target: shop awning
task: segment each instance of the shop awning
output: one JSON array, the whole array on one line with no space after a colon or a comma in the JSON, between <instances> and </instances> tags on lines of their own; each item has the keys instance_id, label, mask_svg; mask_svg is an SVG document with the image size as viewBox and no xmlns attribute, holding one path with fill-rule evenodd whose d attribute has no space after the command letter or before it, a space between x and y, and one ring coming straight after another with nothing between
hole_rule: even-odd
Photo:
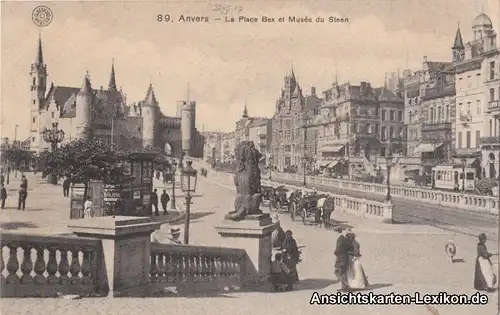
<instances>
[{"instance_id":1,"label":"shop awning","mask_svg":"<svg viewBox=\"0 0 500 315\"><path fill-rule=\"evenodd\" d=\"M346 145L336 145L332 146L322 147L320 149L321 152L338 152L342 150L345 146Z\"/></svg>"},{"instance_id":2,"label":"shop awning","mask_svg":"<svg viewBox=\"0 0 500 315\"><path fill-rule=\"evenodd\" d=\"M438 148L442 146L444 144L442 143L436 143L438 144L430 143L423 143L419 144L418 150L420 153L433 152Z\"/></svg>"},{"instance_id":3,"label":"shop awning","mask_svg":"<svg viewBox=\"0 0 500 315\"><path fill-rule=\"evenodd\" d=\"M332 161L324 160L320 160L322 161L317 161L316 164L317 167L323 168L328 166Z\"/></svg>"},{"instance_id":4,"label":"shop awning","mask_svg":"<svg viewBox=\"0 0 500 315\"><path fill-rule=\"evenodd\" d=\"M340 162L337 160L333 161L332 161L328 164L327 168L333 168Z\"/></svg>"}]
</instances>

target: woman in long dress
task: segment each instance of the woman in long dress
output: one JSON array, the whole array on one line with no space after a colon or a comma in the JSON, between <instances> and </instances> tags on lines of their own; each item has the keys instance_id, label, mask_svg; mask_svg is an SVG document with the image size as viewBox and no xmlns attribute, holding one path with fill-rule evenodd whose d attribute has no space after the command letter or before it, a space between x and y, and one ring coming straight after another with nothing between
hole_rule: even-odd
<instances>
[{"instance_id":1,"label":"woman in long dress","mask_svg":"<svg viewBox=\"0 0 500 315\"><path fill-rule=\"evenodd\" d=\"M359 243L355 239L355 233L347 233L346 237L350 245L348 254L349 256L349 260L347 270L347 275L348 283L351 289L366 289L369 284L360 260L361 255L360 252L360 247Z\"/></svg>"},{"instance_id":2,"label":"woman in long dress","mask_svg":"<svg viewBox=\"0 0 500 315\"><path fill-rule=\"evenodd\" d=\"M483 232L479 236L479 241L477 245L477 255L475 267L474 286L475 290L490 291L494 291L497 280L497 278L493 271L492 265L490 259L493 254L489 253L485 244L486 242L486 236Z\"/></svg>"}]
</instances>

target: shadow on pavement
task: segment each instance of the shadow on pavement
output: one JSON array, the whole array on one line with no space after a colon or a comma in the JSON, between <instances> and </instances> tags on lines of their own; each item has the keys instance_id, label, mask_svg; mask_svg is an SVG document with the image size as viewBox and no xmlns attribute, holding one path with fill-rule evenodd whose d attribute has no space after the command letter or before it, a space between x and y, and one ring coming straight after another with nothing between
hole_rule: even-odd
<instances>
[{"instance_id":1,"label":"shadow on pavement","mask_svg":"<svg viewBox=\"0 0 500 315\"><path fill-rule=\"evenodd\" d=\"M193 223L198 223L203 220L198 220L200 219L207 216L215 214L215 212L195 212L190 214L190 222ZM179 222L180 222L184 220L184 218L180 218L177 220L173 220L169 222L173 224Z\"/></svg>"},{"instance_id":2,"label":"shadow on pavement","mask_svg":"<svg viewBox=\"0 0 500 315\"><path fill-rule=\"evenodd\" d=\"M7 230L14 230L22 228L35 228L40 227L36 224L31 222L8 222L6 223L1 223L0 225L0 229Z\"/></svg>"},{"instance_id":3,"label":"shadow on pavement","mask_svg":"<svg viewBox=\"0 0 500 315\"><path fill-rule=\"evenodd\" d=\"M463 263L466 261L462 258L455 258L457 259L453 259L452 262L453 263Z\"/></svg>"},{"instance_id":4,"label":"shadow on pavement","mask_svg":"<svg viewBox=\"0 0 500 315\"><path fill-rule=\"evenodd\" d=\"M370 290L375 290L377 289L389 287L393 285L393 284L388 283L384 284L380 283L378 284L371 284L363 291ZM362 291L361 289L360 291Z\"/></svg>"},{"instance_id":5,"label":"shadow on pavement","mask_svg":"<svg viewBox=\"0 0 500 315\"><path fill-rule=\"evenodd\" d=\"M325 288L338 282L337 280L327 279L310 278L308 279L304 279L299 281L299 282L296 286L293 291L317 290L319 290Z\"/></svg>"}]
</instances>

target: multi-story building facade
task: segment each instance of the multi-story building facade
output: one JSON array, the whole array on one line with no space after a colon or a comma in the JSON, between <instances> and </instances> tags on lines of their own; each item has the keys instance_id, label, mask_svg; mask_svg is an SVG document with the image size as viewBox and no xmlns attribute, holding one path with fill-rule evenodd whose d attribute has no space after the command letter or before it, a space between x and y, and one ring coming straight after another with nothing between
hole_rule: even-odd
<instances>
[{"instance_id":1,"label":"multi-story building facade","mask_svg":"<svg viewBox=\"0 0 500 315\"><path fill-rule=\"evenodd\" d=\"M273 163L279 170L283 170L287 168L294 167L300 169L302 158L306 157L308 148L306 138L308 134L314 134L314 128L309 126L307 123L310 113L314 113L321 101L315 94L315 88L311 89L311 95L305 97L292 69L284 78L284 85L276 102L276 108L275 113L272 119L272 133L271 148Z\"/></svg>"},{"instance_id":2,"label":"multi-story building facade","mask_svg":"<svg viewBox=\"0 0 500 315\"><path fill-rule=\"evenodd\" d=\"M343 173L365 169L372 173L376 170L374 164L380 154L386 154L386 149L391 140L398 139L404 128L403 110L404 106L402 98L386 87L373 89L369 82L362 82L358 87L348 83L340 85L334 83L331 89L324 93L325 97L321 107L321 125L319 129L318 146L318 167L339 168L335 171Z\"/></svg>"},{"instance_id":3,"label":"multi-story building facade","mask_svg":"<svg viewBox=\"0 0 500 315\"><path fill-rule=\"evenodd\" d=\"M235 132L229 132L227 133L222 133L220 139L220 157L221 161L225 161L228 162L234 160L235 156L236 143Z\"/></svg>"},{"instance_id":4,"label":"multi-story building facade","mask_svg":"<svg viewBox=\"0 0 500 315\"><path fill-rule=\"evenodd\" d=\"M206 161L212 161L213 158L217 159L216 160L221 158L221 142L222 134L218 132L203 132L204 140L205 138L204 148L203 152L204 152L203 156Z\"/></svg>"},{"instance_id":5,"label":"multi-story building facade","mask_svg":"<svg viewBox=\"0 0 500 315\"><path fill-rule=\"evenodd\" d=\"M478 176L494 177L498 176L498 168L490 167L490 164L496 165L498 161L498 152L497 145L488 138L490 134L495 135L496 128L494 111L491 107L489 100L495 101L495 95L499 88L497 73L498 66L495 61L498 51L496 44L496 36L490 19L486 14L482 13L474 19L472 30L473 39L465 44L457 45L453 49L455 62L456 82L456 101L457 105L456 126L456 158L461 160L466 159L468 167L476 168ZM481 163L478 162L481 157Z\"/></svg>"},{"instance_id":6,"label":"multi-story building facade","mask_svg":"<svg viewBox=\"0 0 500 315\"><path fill-rule=\"evenodd\" d=\"M248 125L248 140L254 142L255 146L263 156L268 157L271 153L272 129L272 123L270 119L266 118L259 118L257 119L253 119Z\"/></svg>"}]
</instances>

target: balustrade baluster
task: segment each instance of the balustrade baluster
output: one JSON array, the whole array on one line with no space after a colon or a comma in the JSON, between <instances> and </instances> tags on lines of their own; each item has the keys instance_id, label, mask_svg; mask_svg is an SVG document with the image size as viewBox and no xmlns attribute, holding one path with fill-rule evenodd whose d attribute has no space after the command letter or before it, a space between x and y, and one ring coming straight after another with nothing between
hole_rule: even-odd
<instances>
[{"instance_id":1,"label":"balustrade baluster","mask_svg":"<svg viewBox=\"0 0 500 315\"><path fill-rule=\"evenodd\" d=\"M195 273L196 279L196 281L202 281L203 266L202 265L202 256L203 255L199 254L194 257L196 269Z\"/></svg>"},{"instance_id":2,"label":"balustrade baluster","mask_svg":"<svg viewBox=\"0 0 500 315\"><path fill-rule=\"evenodd\" d=\"M202 261L201 263L202 267L201 275L204 281L207 282L207 279L208 281L210 275L209 273L208 258L206 255L202 255L201 257Z\"/></svg>"},{"instance_id":3,"label":"balustrade baluster","mask_svg":"<svg viewBox=\"0 0 500 315\"><path fill-rule=\"evenodd\" d=\"M180 269L179 267L180 282L186 282L187 278L187 272L186 257L182 254L180 254Z\"/></svg>"},{"instance_id":4,"label":"balustrade baluster","mask_svg":"<svg viewBox=\"0 0 500 315\"><path fill-rule=\"evenodd\" d=\"M3 257L3 245L0 245L0 280L2 285L2 287L5 282L5 277L3 273L4 272L5 264Z\"/></svg>"},{"instance_id":5,"label":"balustrade baluster","mask_svg":"<svg viewBox=\"0 0 500 315\"><path fill-rule=\"evenodd\" d=\"M214 257L214 265L215 269L214 276L217 278L221 278L222 276L222 266L221 262L220 257Z\"/></svg>"},{"instance_id":6,"label":"balustrade baluster","mask_svg":"<svg viewBox=\"0 0 500 315\"><path fill-rule=\"evenodd\" d=\"M70 270L68 259L68 250L66 249L60 249L61 260L60 260L58 268L59 274L60 274L59 279L61 285L66 285L70 280L68 276L69 268Z\"/></svg>"},{"instance_id":7,"label":"balustrade baluster","mask_svg":"<svg viewBox=\"0 0 500 315\"><path fill-rule=\"evenodd\" d=\"M8 275L6 279L6 283L8 284L12 284L19 283L19 279L16 273L18 273L17 272L19 268L19 264L17 256L17 246L15 245L8 245L9 250L10 249L8 262L7 263L7 270L9 274Z\"/></svg>"},{"instance_id":8,"label":"balustrade baluster","mask_svg":"<svg viewBox=\"0 0 500 315\"><path fill-rule=\"evenodd\" d=\"M241 283L242 275L242 265L241 267L242 259L239 257L238 257L235 262L236 266L235 265L236 279L237 283L239 284Z\"/></svg>"},{"instance_id":9,"label":"balustrade baluster","mask_svg":"<svg viewBox=\"0 0 500 315\"><path fill-rule=\"evenodd\" d=\"M84 285L90 284L92 282L91 275L90 277L92 269L91 265L90 260L91 253L86 249L87 250L83 250L83 258L81 268L82 277L81 280L81 284Z\"/></svg>"},{"instance_id":10,"label":"balustrade baluster","mask_svg":"<svg viewBox=\"0 0 500 315\"><path fill-rule=\"evenodd\" d=\"M164 260L165 259L165 255L161 253L159 253L158 256L158 278L159 282L164 282L166 279L166 268Z\"/></svg>"},{"instance_id":11,"label":"balustrade baluster","mask_svg":"<svg viewBox=\"0 0 500 315\"><path fill-rule=\"evenodd\" d=\"M44 249L43 247L39 247L35 250L37 251L37 255L34 266L34 270L35 274L34 281L37 284L45 284L46 282L46 278L44 277L44 273L46 268L46 264L44 258Z\"/></svg>"},{"instance_id":12,"label":"balustrade baluster","mask_svg":"<svg viewBox=\"0 0 500 315\"><path fill-rule=\"evenodd\" d=\"M48 274L47 281L49 284L53 284L58 283L58 279L57 279L56 275L58 268L56 257L56 249L51 247L49 247L49 258L48 260L46 269Z\"/></svg>"},{"instance_id":13,"label":"balustrade baluster","mask_svg":"<svg viewBox=\"0 0 500 315\"><path fill-rule=\"evenodd\" d=\"M71 252L72 260L70 268L70 275L71 273L70 283L73 285L79 285L81 280L80 275L81 266L79 260L79 254L80 250L78 249L72 249Z\"/></svg>"},{"instance_id":14,"label":"balustrade baluster","mask_svg":"<svg viewBox=\"0 0 500 315\"><path fill-rule=\"evenodd\" d=\"M33 278L31 275L31 273L33 269L33 263L31 257L31 246L27 245L23 247L23 260L21 264L21 270L23 274L21 278L21 283L25 284L29 284L33 282Z\"/></svg>"},{"instance_id":15,"label":"balustrade baluster","mask_svg":"<svg viewBox=\"0 0 500 315\"><path fill-rule=\"evenodd\" d=\"M176 272L174 259L173 254L169 253L166 253L166 274L165 274L167 283L168 282L175 282Z\"/></svg>"},{"instance_id":16,"label":"balustrade baluster","mask_svg":"<svg viewBox=\"0 0 500 315\"><path fill-rule=\"evenodd\" d=\"M216 278L216 274L215 259L213 256L208 256L207 259L207 267L208 279L212 279Z\"/></svg>"},{"instance_id":17,"label":"balustrade baluster","mask_svg":"<svg viewBox=\"0 0 500 315\"><path fill-rule=\"evenodd\" d=\"M221 273L222 277L227 278L228 272L228 267L226 257L222 258L221 259Z\"/></svg>"},{"instance_id":18,"label":"balustrade baluster","mask_svg":"<svg viewBox=\"0 0 500 315\"><path fill-rule=\"evenodd\" d=\"M157 277L158 271L156 259L157 259L157 255L156 253L152 253L150 256L150 272L151 282L157 282Z\"/></svg>"},{"instance_id":19,"label":"balustrade baluster","mask_svg":"<svg viewBox=\"0 0 500 315\"><path fill-rule=\"evenodd\" d=\"M188 281L193 281L195 267L194 269L193 261L193 258L190 254L186 255L186 277Z\"/></svg>"}]
</instances>

